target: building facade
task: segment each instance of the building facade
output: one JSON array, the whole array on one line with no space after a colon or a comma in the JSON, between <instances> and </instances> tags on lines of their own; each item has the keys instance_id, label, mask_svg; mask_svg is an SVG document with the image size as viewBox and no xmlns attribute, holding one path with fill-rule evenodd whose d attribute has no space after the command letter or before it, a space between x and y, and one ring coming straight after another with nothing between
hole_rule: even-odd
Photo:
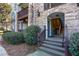
<instances>
[{"instance_id":1,"label":"building facade","mask_svg":"<svg viewBox=\"0 0 79 59\"><path fill-rule=\"evenodd\" d=\"M18 12L18 31L22 31L26 29L28 25L28 8L24 8L26 9L22 9L22 10Z\"/></svg>"},{"instance_id":2,"label":"building facade","mask_svg":"<svg viewBox=\"0 0 79 59\"><path fill-rule=\"evenodd\" d=\"M28 20L29 20L28 22L28 26L32 25L36 25L40 26L41 29L44 29L45 26L46 32L46 38L55 36L58 37L56 36L63 37L64 34L68 32L68 36L70 37L70 35L74 32L75 32L79 31L79 4L75 3L30 3L29 6Z\"/></svg>"}]
</instances>

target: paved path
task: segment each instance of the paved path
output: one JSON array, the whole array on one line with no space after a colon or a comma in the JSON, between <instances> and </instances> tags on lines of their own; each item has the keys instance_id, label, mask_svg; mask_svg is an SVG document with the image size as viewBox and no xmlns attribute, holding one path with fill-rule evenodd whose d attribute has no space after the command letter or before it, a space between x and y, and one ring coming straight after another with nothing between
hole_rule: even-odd
<instances>
[{"instance_id":1,"label":"paved path","mask_svg":"<svg viewBox=\"0 0 79 59\"><path fill-rule=\"evenodd\" d=\"M8 55L5 49L0 45L0 56L8 56Z\"/></svg>"},{"instance_id":2,"label":"paved path","mask_svg":"<svg viewBox=\"0 0 79 59\"><path fill-rule=\"evenodd\" d=\"M0 56L8 56L8 54L4 48L0 45ZM0 44L2 40L2 39L1 35L0 38Z\"/></svg>"},{"instance_id":3,"label":"paved path","mask_svg":"<svg viewBox=\"0 0 79 59\"><path fill-rule=\"evenodd\" d=\"M33 53L26 55L29 56L51 56L51 55L39 50L38 50Z\"/></svg>"}]
</instances>

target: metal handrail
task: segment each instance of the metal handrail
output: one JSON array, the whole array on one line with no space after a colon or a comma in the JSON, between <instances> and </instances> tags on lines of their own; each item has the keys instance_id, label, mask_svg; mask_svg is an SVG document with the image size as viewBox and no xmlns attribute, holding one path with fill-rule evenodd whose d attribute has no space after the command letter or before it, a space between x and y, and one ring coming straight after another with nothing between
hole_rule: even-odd
<instances>
[{"instance_id":1,"label":"metal handrail","mask_svg":"<svg viewBox=\"0 0 79 59\"><path fill-rule=\"evenodd\" d=\"M45 29L42 30L42 31L38 33L38 38L37 36L38 40L38 46L40 46L45 39L45 35L46 37L45 33Z\"/></svg>"}]
</instances>

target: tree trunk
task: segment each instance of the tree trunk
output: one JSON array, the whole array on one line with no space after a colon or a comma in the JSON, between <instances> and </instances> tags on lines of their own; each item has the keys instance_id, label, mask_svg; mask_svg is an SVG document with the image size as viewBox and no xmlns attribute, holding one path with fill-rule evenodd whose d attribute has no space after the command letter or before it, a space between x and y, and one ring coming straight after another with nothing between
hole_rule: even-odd
<instances>
[{"instance_id":1,"label":"tree trunk","mask_svg":"<svg viewBox=\"0 0 79 59\"><path fill-rule=\"evenodd\" d=\"M7 23L5 21L6 27L6 32L7 30Z\"/></svg>"}]
</instances>

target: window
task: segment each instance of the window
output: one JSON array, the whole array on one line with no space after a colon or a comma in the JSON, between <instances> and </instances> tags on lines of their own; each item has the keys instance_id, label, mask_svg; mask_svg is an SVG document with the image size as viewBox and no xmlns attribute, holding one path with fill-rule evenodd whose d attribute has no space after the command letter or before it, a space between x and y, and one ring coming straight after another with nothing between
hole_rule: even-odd
<instances>
[{"instance_id":1,"label":"window","mask_svg":"<svg viewBox=\"0 0 79 59\"><path fill-rule=\"evenodd\" d=\"M77 7L79 7L79 3L77 3Z\"/></svg>"},{"instance_id":2,"label":"window","mask_svg":"<svg viewBox=\"0 0 79 59\"><path fill-rule=\"evenodd\" d=\"M50 8L49 5L50 7L50 3L44 3L44 10L46 10Z\"/></svg>"},{"instance_id":3,"label":"window","mask_svg":"<svg viewBox=\"0 0 79 59\"><path fill-rule=\"evenodd\" d=\"M44 10L47 10L54 7L58 6L62 4L65 4L63 3L44 3Z\"/></svg>"},{"instance_id":4,"label":"window","mask_svg":"<svg viewBox=\"0 0 79 59\"><path fill-rule=\"evenodd\" d=\"M22 31L23 29L23 22L21 21L19 21L18 24L19 29L17 30Z\"/></svg>"}]
</instances>

